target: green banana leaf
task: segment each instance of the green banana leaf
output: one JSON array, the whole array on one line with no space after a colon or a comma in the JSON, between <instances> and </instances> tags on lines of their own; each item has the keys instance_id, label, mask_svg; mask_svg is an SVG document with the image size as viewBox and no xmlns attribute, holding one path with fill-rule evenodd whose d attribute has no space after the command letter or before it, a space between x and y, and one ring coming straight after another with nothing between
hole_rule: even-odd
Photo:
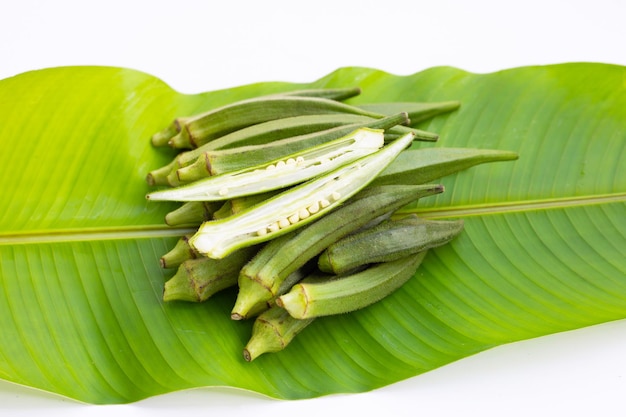
<instances>
[{"instance_id":1,"label":"green banana leaf","mask_svg":"<svg viewBox=\"0 0 626 417\"><path fill-rule=\"evenodd\" d=\"M367 68L344 68L310 84L264 83L193 95L180 94L150 75L127 69L104 67L65 67L30 72L0 81L1 192L0 212L0 378L89 403L127 403L163 393L200 386L232 386L284 399L310 398L338 392L362 392L399 381L502 344L626 318L626 68L604 64L572 63L549 66L517 68L489 74L474 74L450 67L433 68L410 76L397 76ZM172 151L152 148L149 136L168 125L175 116L190 114L248 97L300 88L359 85L364 92L351 103L461 100L460 110L418 125L441 135L439 142L420 146L492 148L519 152L518 161L481 165L442 179L446 193L420 202L413 210L428 218L465 218L465 232L449 245L430 251L415 277L386 300L352 314L315 320L283 352L264 355L249 364L240 354L250 335L251 323L229 320L235 291L224 291L203 304L161 302L162 285L175 271L161 269L157 259L171 248L182 230L165 227L163 218L176 204L147 202L145 173L170 161Z\"/></svg>"}]
</instances>

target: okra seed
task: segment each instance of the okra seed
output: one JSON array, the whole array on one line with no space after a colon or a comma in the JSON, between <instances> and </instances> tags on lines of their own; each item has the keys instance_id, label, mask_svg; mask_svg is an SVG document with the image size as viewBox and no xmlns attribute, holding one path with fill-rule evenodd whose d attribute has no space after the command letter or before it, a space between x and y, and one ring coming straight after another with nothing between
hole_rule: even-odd
<instances>
[{"instance_id":1,"label":"okra seed","mask_svg":"<svg viewBox=\"0 0 626 417\"><path fill-rule=\"evenodd\" d=\"M272 170L276 168L276 166L272 164L271 164L267 166L266 169L267 170Z\"/></svg>"},{"instance_id":2,"label":"okra seed","mask_svg":"<svg viewBox=\"0 0 626 417\"><path fill-rule=\"evenodd\" d=\"M264 236L268 233L268 229L266 228L262 228L258 230L257 233L258 236Z\"/></svg>"},{"instance_id":3,"label":"okra seed","mask_svg":"<svg viewBox=\"0 0 626 417\"><path fill-rule=\"evenodd\" d=\"M295 161L296 161L297 164L301 164L304 163L304 158L300 156L298 157L297 157Z\"/></svg>"},{"instance_id":4,"label":"okra seed","mask_svg":"<svg viewBox=\"0 0 626 417\"><path fill-rule=\"evenodd\" d=\"M338 201L340 199L341 195L340 193L335 191L335 192L332 193L331 197L333 201Z\"/></svg>"},{"instance_id":5,"label":"okra seed","mask_svg":"<svg viewBox=\"0 0 626 417\"><path fill-rule=\"evenodd\" d=\"M294 224L298 222L300 219L299 215L300 214L296 213L292 215L288 218L290 224Z\"/></svg>"},{"instance_id":6,"label":"okra seed","mask_svg":"<svg viewBox=\"0 0 626 417\"><path fill-rule=\"evenodd\" d=\"M289 219L285 218L283 218L278 221L278 224L280 228L284 228L288 227L291 223L290 223Z\"/></svg>"},{"instance_id":7,"label":"okra seed","mask_svg":"<svg viewBox=\"0 0 626 417\"><path fill-rule=\"evenodd\" d=\"M279 230L280 228L278 222L274 222L276 223L272 223L268 228L268 232L275 232Z\"/></svg>"},{"instance_id":8,"label":"okra seed","mask_svg":"<svg viewBox=\"0 0 626 417\"><path fill-rule=\"evenodd\" d=\"M276 166L277 168L281 168L285 166L287 164L283 161L278 161L280 162L277 162Z\"/></svg>"},{"instance_id":9,"label":"okra seed","mask_svg":"<svg viewBox=\"0 0 626 417\"><path fill-rule=\"evenodd\" d=\"M225 187L221 189L218 192L218 193L220 196L224 196L228 194L229 189Z\"/></svg>"},{"instance_id":10,"label":"okra seed","mask_svg":"<svg viewBox=\"0 0 626 417\"><path fill-rule=\"evenodd\" d=\"M314 214L318 212L320 208L319 203L320 202L315 202L315 203L308 207L308 211L310 214Z\"/></svg>"},{"instance_id":11,"label":"okra seed","mask_svg":"<svg viewBox=\"0 0 626 417\"><path fill-rule=\"evenodd\" d=\"M288 160L287 158L286 164L289 165L294 165L296 164L296 160L293 158L289 158Z\"/></svg>"},{"instance_id":12,"label":"okra seed","mask_svg":"<svg viewBox=\"0 0 626 417\"><path fill-rule=\"evenodd\" d=\"M298 214L300 218L301 219L305 219L309 217L310 215L309 211L305 208L303 208L299 210Z\"/></svg>"},{"instance_id":13,"label":"okra seed","mask_svg":"<svg viewBox=\"0 0 626 417\"><path fill-rule=\"evenodd\" d=\"M329 206L330 204L330 202L326 199L322 199L319 201L319 205L321 208L325 208Z\"/></svg>"}]
</instances>

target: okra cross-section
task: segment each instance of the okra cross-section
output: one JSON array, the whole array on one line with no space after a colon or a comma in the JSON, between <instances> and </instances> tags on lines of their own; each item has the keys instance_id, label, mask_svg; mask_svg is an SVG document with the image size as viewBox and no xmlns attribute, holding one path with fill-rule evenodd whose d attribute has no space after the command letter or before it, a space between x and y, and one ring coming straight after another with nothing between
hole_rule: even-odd
<instances>
[{"instance_id":1,"label":"okra cross-section","mask_svg":"<svg viewBox=\"0 0 626 417\"><path fill-rule=\"evenodd\" d=\"M217 201L275 190L303 182L335 169L376 151L384 145L384 130L358 129L352 133L338 139L311 148L268 163L229 173L213 176L179 187L154 192L147 195L150 200L190 201Z\"/></svg>"},{"instance_id":2,"label":"okra cross-section","mask_svg":"<svg viewBox=\"0 0 626 417\"><path fill-rule=\"evenodd\" d=\"M213 258L222 258L236 249L266 241L307 224L333 209L366 186L407 147L411 144L414 138L413 134L407 134L374 153L357 160L281 193L261 204L256 205L227 218L203 223L195 234L190 240L190 244L199 252Z\"/></svg>"}]
</instances>

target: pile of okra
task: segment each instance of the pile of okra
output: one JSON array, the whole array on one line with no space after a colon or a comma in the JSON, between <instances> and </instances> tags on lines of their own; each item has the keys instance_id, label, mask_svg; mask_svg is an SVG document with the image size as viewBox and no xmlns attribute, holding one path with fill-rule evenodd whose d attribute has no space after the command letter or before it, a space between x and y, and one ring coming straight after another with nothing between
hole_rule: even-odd
<instances>
[{"instance_id":1,"label":"pile of okra","mask_svg":"<svg viewBox=\"0 0 626 417\"><path fill-rule=\"evenodd\" d=\"M300 90L257 97L228 104L200 114L177 117L168 127L152 136L152 145L175 148L179 151L170 164L147 173L147 182L155 189L145 197L152 201L179 201L181 206L164 217L168 226L190 228L196 232L182 236L173 248L159 259L162 267L177 270L164 285L163 301L203 302L224 289L238 287L231 315L232 320L254 319L250 340L243 349L244 360L251 361L263 353L283 350L297 334L318 317L346 313L369 306L392 293L415 275L428 250L448 243L463 230L463 220L427 220L412 214L402 215L402 208L424 198L444 192L443 185L430 182L480 163L516 159L516 153L494 150L418 146L417 141L437 141L439 135L411 127L435 116L457 110L459 102L401 102L354 105L345 102L362 91L353 87Z\"/></svg>"}]
</instances>

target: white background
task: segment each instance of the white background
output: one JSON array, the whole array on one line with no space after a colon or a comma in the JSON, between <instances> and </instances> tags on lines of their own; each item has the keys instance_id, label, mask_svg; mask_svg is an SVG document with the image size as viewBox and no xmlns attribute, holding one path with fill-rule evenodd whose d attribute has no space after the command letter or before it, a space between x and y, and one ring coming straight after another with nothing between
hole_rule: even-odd
<instances>
[{"instance_id":1,"label":"white background","mask_svg":"<svg viewBox=\"0 0 626 417\"><path fill-rule=\"evenodd\" d=\"M384 0L326 1L304 2L271 0L243 1L119 1L60 1L2 0L0 7L0 79L43 67L90 64L129 67L153 74L183 93L193 93L262 81L310 82L342 66L366 66L404 75L442 64L476 72L490 72L512 67L578 61L591 61L626 65L626 2L619 0L571 1L529 0L522 1ZM626 416L626 320L607 324L499 347L422 375L372 392L355 395L336 395L313 400L284 402L230 389L205 388L156 397L130 405L92 406L0 381L0 416L85 416L174 416L219 415L223 416L316 415L330 413L448 416Z\"/></svg>"}]
</instances>

